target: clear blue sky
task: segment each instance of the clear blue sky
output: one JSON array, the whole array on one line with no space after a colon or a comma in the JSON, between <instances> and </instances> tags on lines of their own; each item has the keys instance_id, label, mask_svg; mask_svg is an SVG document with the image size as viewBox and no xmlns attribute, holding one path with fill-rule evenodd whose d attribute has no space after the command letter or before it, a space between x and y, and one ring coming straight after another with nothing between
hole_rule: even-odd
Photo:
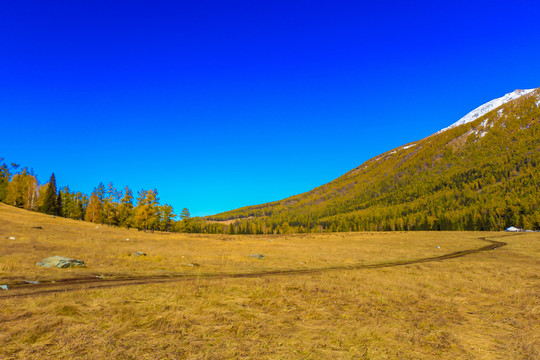
<instances>
[{"instance_id":1,"label":"clear blue sky","mask_svg":"<svg viewBox=\"0 0 540 360\"><path fill-rule=\"evenodd\" d=\"M540 87L540 5L538 1L243 1L42 1L6 0L0 6L0 157L33 168L42 183L55 171L58 183L89 194L100 181L139 190L157 187L162 203L171 203L177 211L187 206L194 215L212 214L242 206L277 200L309 190L337 177L382 152L429 135L449 125L480 104L518 88Z\"/></svg>"}]
</instances>

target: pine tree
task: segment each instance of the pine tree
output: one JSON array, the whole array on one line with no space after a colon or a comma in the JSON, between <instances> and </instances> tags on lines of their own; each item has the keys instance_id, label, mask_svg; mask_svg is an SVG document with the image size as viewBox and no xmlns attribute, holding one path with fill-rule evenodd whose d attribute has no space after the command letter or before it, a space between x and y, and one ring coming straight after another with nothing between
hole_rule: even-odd
<instances>
[{"instance_id":1,"label":"pine tree","mask_svg":"<svg viewBox=\"0 0 540 360\"><path fill-rule=\"evenodd\" d=\"M118 219L118 215L119 199L121 196L121 192L118 192L116 188L114 187L112 181L108 185L107 196L104 198L103 203L104 218L105 222L109 225L118 225L119 220Z\"/></svg>"},{"instance_id":2,"label":"pine tree","mask_svg":"<svg viewBox=\"0 0 540 360\"><path fill-rule=\"evenodd\" d=\"M119 225L127 227L129 229L133 224L133 194L127 185L125 189L124 195L119 206Z\"/></svg>"},{"instance_id":3,"label":"pine tree","mask_svg":"<svg viewBox=\"0 0 540 360\"><path fill-rule=\"evenodd\" d=\"M178 224L177 227L178 230L184 232L191 232L193 231L191 217L188 209L187 208L183 208L183 209L179 216L180 216L181 220Z\"/></svg>"},{"instance_id":4,"label":"pine tree","mask_svg":"<svg viewBox=\"0 0 540 360\"><path fill-rule=\"evenodd\" d=\"M41 210L41 212L48 214L54 215L58 215L58 198L56 186L56 182L54 172L50 178L46 191L44 195L43 204Z\"/></svg>"},{"instance_id":5,"label":"pine tree","mask_svg":"<svg viewBox=\"0 0 540 360\"><path fill-rule=\"evenodd\" d=\"M0 201L4 201L7 195L7 189L11 175L7 164L3 163L4 158L0 158Z\"/></svg>"},{"instance_id":6,"label":"pine tree","mask_svg":"<svg viewBox=\"0 0 540 360\"><path fill-rule=\"evenodd\" d=\"M81 209L81 205L80 196L83 194L79 193L71 192L68 186L66 186L58 191L61 196L60 202L62 210L62 216L73 219L81 219L83 212Z\"/></svg>"},{"instance_id":7,"label":"pine tree","mask_svg":"<svg viewBox=\"0 0 540 360\"><path fill-rule=\"evenodd\" d=\"M177 215L173 213L173 207L170 205L166 204L164 205L159 207L161 216L160 223L160 230L163 231L169 232L172 224L173 223L176 216Z\"/></svg>"},{"instance_id":8,"label":"pine tree","mask_svg":"<svg viewBox=\"0 0 540 360\"><path fill-rule=\"evenodd\" d=\"M76 219L83 219L87 208L89 204L89 196L78 191L75 195L76 202L78 206L78 210L76 210L76 216L73 217Z\"/></svg>"},{"instance_id":9,"label":"pine tree","mask_svg":"<svg viewBox=\"0 0 540 360\"><path fill-rule=\"evenodd\" d=\"M188 209L187 208L183 208L182 212L181 212L180 216L182 220L189 219L190 219L190 213Z\"/></svg>"},{"instance_id":10,"label":"pine tree","mask_svg":"<svg viewBox=\"0 0 540 360\"><path fill-rule=\"evenodd\" d=\"M103 183L104 182L100 182L98 186L96 187L94 192L95 192L98 197L101 203L102 202L103 202L105 194L105 187Z\"/></svg>"},{"instance_id":11,"label":"pine tree","mask_svg":"<svg viewBox=\"0 0 540 360\"><path fill-rule=\"evenodd\" d=\"M83 219L84 217L85 212L89 202L89 199L87 195L80 192L77 192L74 196L77 207L74 211L73 219Z\"/></svg>"},{"instance_id":12,"label":"pine tree","mask_svg":"<svg viewBox=\"0 0 540 360\"><path fill-rule=\"evenodd\" d=\"M60 191L57 196L56 206L56 210L55 214L60 216L64 216L63 209L63 205L61 196Z\"/></svg>"}]
</instances>

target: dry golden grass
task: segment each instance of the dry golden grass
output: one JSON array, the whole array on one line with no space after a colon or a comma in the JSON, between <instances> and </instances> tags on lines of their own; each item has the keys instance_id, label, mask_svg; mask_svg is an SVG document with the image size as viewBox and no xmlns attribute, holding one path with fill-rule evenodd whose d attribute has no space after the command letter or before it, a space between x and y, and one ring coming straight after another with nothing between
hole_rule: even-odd
<instances>
[{"instance_id":1,"label":"dry golden grass","mask_svg":"<svg viewBox=\"0 0 540 360\"><path fill-rule=\"evenodd\" d=\"M66 277L93 274L111 277L125 275L144 275L210 273L244 273L263 270L317 268L345 265L378 263L388 261L428 257L465 249L478 248L484 244L477 238L487 234L477 233L446 233L442 236L432 233L354 233L256 236L234 235L214 235L154 233L116 228L29 212L0 204L0 240L3 246L0 252L0 274L12 279L43 280L59 276ZM88 267L61 271L33 266L35 262L52 255L60 255L84 260ZM265 260L252 259L249 254L265 254ZM143 257L130 256L137 251L143 251L149 256ZM199 268L186 266L192 263L199 264ZM15 241L3 238L7 237L15 237Z\"/></svg>"},{"instance_id":2,"label":"dry golden grass","mask_svg":"<svg viewBox=\"0 0 540 360\"><path fill-rule=\"evenodd\" d=\"M340 270L310 274L248 278L199 279L162 284L151 284L94 290L83 290L30 297L0 299L0 358L48 358L57 357L89 359L113 358L124 359L230 359L239 358L264 359L540 359L540 234L532 233L503 238L508 245L493 251L474 254L452 260L376 269ZM248 272L274 269L319 268L357 263L372 263L427 257L485 245L478 237L496 238L501 233L377 233L280 236L220 236L146 233L109 228L36 214L0 205L0 284L19 279L50 279L91 274L131 274ZM89 264L87 269L42 269L32 265L41 258L57 254L83 259ZM142 259L126 255L139 249L150 255ZM251 253L265 253L266 260L248 258ZM200 268L185 268L181 263L200 262Z\"/></svg>"}]
</instances>

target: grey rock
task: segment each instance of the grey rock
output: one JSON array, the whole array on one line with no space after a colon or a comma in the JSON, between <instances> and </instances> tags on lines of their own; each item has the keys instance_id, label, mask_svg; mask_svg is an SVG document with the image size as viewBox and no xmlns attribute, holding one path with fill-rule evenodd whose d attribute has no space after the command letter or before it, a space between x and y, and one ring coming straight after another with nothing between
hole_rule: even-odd
<instances>
[{"instance_id":1,"label":"grey rock","mask_svg":"<svg viewBox=\"0 0 540 360\"><path fill-rule=\"evenodd\" d=\"M34 264L37 266L62 268L77 267L87 267L82 260L73 259L61 256L51 256L53 257L46 258Z\"/></svg>"},{"instance_id":2,"label":"grey rock","mask_svg":"<svg viewBox=\"0 0 540 360\"><path fill-rule=\"evenodd\" d=\"M0 285L0 289L3 290L8 290L8 286L6 285Z\"/></svg>"},{"instance_id":3,"label":"grey rock","mask_svg":"<svg viewBox=\"0 0 540 360\"><path fill-rule=\"evenodd\" d=\"M134 253L131 255L138 257L143 256L147 256L147 254L141 251L138 251Z\"/></svg>"},{"instance_id":4,"label":"grey rock","mask_svg":"<svg viewBox=\"0 0 540 360\"><path fill-rule=\"evenodd\" d=\"M189 267L197 267L201 266L197 263L183 263L180 265L184 266Z\"/></svg>"},{"instance_id":5,"label":"grey rock","mask_svg":"<svg viewBox=\"0 0 540 360\"><path fill-rule=\"evenodd\" d=\"M252 257L257 259L261 259L261 260L265 258L264 254L250 254L249 257Z\"/></svg>"}]
</instances>

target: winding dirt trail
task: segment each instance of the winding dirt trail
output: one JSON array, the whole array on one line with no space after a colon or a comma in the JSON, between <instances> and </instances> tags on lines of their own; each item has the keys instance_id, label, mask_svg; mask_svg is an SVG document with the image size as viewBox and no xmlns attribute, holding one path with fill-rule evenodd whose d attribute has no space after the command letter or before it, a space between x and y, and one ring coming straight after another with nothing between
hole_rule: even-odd
<instances>
[{"instance_id":1,"label":"winding dirt trail","mask_svg":"<svg viewBox=\"0 0 540 360\"><path fill-rule=\"evenodd\" d=\"M335 270L368 269L384 268L430 262L440 261L462 257L468 255L496 249L507 245L507 243L482 237L478 240L490 243L488 245L475 249L459 251L441 255L417 259L387 262L366 265L358 264L317 268L281 270L262 271L247 273L224 273L189 275L165 275L155 276L121 277L109 279L104 279L98 276L91 276L62 280L54 282L34 284L18 284L10 286L9 290L0 292L0 300L18 297L26 297L43 295L62 292L120 287L125 286L191 281L201 279L254 278L268 276L291 275L312 274ZM518 234L510 234L494 237L496 238L520 235Z\"/></svg>"}]
</instances>

